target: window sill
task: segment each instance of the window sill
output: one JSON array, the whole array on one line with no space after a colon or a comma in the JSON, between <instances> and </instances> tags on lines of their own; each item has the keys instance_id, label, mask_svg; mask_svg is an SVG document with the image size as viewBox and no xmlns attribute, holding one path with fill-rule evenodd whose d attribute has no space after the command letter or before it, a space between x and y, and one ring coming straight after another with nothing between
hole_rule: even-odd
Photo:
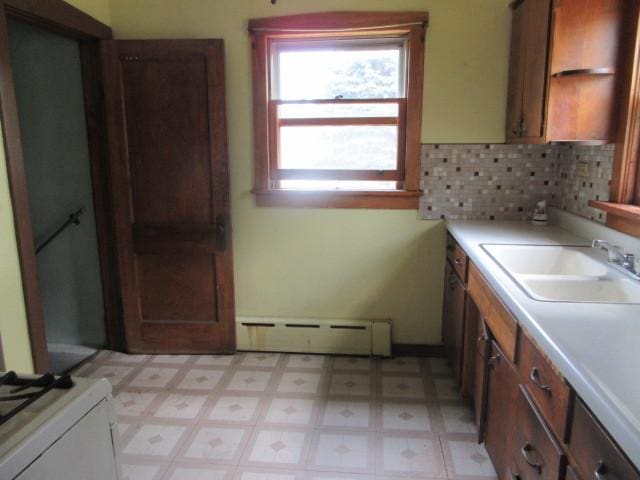
<instances>
[{"instance_id":1,"label":"window sill","mask_svg":"<svg viewBox=\"0 0 640 480\"><path fill-rule=\"evenodd\" d=\"M607 212L607 226L634 236L640 237L640 206L599 201L589 201L589 206Z\"/></svg>"},{"instance_id":2,"label":"window sill","mask_svg":"<svg viewBox=\"0 0 640 480\"><path fill-rule=\"evenodd\" d=\"M423 192L416 191L342 191L302 190L253 190L257 205L261 207L286 207L309 208L338 208L361 209L419 209L419 199Z\"/></svg>"}]
</instances>

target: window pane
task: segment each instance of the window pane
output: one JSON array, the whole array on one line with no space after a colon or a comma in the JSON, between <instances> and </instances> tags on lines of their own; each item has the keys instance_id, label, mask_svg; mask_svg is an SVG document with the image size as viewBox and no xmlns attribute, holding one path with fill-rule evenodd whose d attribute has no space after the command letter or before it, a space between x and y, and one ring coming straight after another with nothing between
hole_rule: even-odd
<instances>
[{"instance_id":1,"label":"window pane","mask_svg":"<svg viewBox=\"0 0 640 480\"><path fill-rule=\"evenodd\" d=\"M351 42L345 41L322 47L314 45L310 42L299 44L295 47L276 47L273 98L287 100L346 98L347 99L368 98L398 98L402 96L401 75L401 61L403 48L399 45L377 45L353 47Z\"/></svg>"},{"instance_id":2,"label":"window pane","mask_svg":"<svg viewBox=\"0 0 640 480\"><path fill-rule=\"evenodd\" d=\"M398 117L398 103L348 103L338 104L332 103L330 104L286 104L278 106L278 114L279 118L320 118L343 117Z\"/></svg>"},{"instance_id":3,"label":"window pane","mask_svg":"<svg viewBox=\"0 0 640 480\"><path fill-rule=\"evenodd\" d=\"M397 190L397 185L395 181L344 181L322 180L282 180L280 183L280 188L285 189L314 190Z\"/></svg>"},{"instance_id":4,"label":"window pane","mask_svg":"<svg viewBox=\"0 0 640 480\"><path fill-rule=\"evenodd\" d=\"M280 128L280 168L287 169L327 169L376 170L395 170L397 162L397 126L369 126L288 126Z\"/></svg>"}]
</instances>

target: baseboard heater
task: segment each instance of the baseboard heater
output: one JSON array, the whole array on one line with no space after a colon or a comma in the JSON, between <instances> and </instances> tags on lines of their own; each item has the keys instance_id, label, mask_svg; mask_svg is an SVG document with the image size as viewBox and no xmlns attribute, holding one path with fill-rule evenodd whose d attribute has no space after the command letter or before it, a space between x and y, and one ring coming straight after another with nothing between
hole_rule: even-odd
<instances>
[{"instance_id":1,"label":"baseboard heater","mask_svg":"<svg viewBox=\"0 0 640 480\"><path fill-rule=\"evenodd\" d=\"M391 356L391 320L317 319L303 319L260 317L237 317L236 322L237 350L276 352L342 354L361 355L372 355L386 357Z\"/></svg>"}]
</instances>

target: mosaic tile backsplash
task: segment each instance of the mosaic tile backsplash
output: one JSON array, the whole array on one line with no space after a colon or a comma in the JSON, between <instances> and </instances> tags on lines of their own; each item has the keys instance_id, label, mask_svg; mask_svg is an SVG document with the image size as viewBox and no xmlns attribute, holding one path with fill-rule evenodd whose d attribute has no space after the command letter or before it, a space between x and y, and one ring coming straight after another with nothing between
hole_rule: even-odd
<instances>
[{"instance_id":1,"label":"mosaic tile backsplash","mask_svg":"<svg viewBox=\"0 0 640 480\"><path fill-rule=\"evenodd\" d=\"M614 146L507 145L503 144L424 144L422 150L422 176L421 185L425 193L421 199L420 214L423 219L523 220L531 218L536 202L545 198L549 204L584 217L603 222L606 215L586 205L589 199L608 200Z\"/></svg>"}]
</instances>

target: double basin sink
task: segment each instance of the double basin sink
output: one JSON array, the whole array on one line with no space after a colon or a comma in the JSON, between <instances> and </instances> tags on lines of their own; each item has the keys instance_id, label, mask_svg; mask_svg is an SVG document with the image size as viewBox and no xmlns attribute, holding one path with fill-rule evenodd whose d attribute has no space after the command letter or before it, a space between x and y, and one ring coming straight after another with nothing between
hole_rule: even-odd
<instances>
[{"instance_id":1,"label":"double basin sink","mask_svg":"<svg viewBox=\"0 0 640 480\"><path fill-rule=\"evenodd\" d=\"M590 247L578 246L529 245L482 244L481 246L504 271L532 298L539 301L640 304L640 281L630 278L607 261L603 252Z\"/></svg>"}]
</instances>

